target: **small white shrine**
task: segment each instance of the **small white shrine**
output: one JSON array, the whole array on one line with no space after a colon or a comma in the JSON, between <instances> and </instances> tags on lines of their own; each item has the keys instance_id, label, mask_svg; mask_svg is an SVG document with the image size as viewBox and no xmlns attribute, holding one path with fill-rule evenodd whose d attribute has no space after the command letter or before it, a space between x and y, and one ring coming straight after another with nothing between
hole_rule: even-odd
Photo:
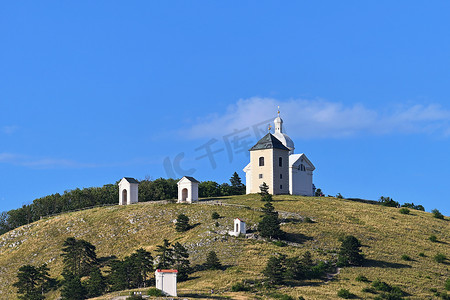
<instances>
[{"instance_id":1,"label":"small white shrine","mask_svg":"<svg viewBox=\"0 0 450 300\"><path fill-rule=\"evenodd\" d=\"M176 270L163 270L157 269L155 272L156 288L162 291L164 295L169 296L177 297L177 275L178 271Z\"/></svg>"},{"instance_id":2,"label":"small white shrine","mask_svg":"<svg viewBox=\"0 0 450 300\"><path fill-rule=\"evenodd\" d=\"M139 183L136 179L128 177L123 177L120 181L118 185L119 185L119 205L126 205L133 204L138 202L138 187Z\"/></svg>"},{"instance_id":3,"label":"small white shrine","mask_svg":"<svg viewBox=\"0 0 450 300\"><path fill-rule=\"evenodd\" d=\"M178 187L178 199L177 203L188 203L197 202L198 200L198 187L199 181L198 181L194 178L189 176L185 176L177 183Z\"/></svg>"},{"instance_id":4,"label":"small white shrine","mask_svg":"<svg viewBox=\"0 0 450 300\"><path fill-rule=\"evenodd\" d=\"M234 221L233 231L231 231L230 230L229 235L235 236L239 236L241 234L246 234L246 223L238 218L235 218Z\"/></svg>"}]
</instances>

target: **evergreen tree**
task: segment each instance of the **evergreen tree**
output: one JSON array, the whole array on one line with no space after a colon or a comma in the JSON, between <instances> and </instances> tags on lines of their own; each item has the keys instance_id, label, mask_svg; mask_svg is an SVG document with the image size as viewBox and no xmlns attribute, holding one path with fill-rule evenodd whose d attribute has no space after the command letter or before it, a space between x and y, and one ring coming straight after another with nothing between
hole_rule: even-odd
<instances>
[{"instance_id":1,"label":"evergreen tree","mask_svg":"<svg viewBox=\"0 0 450 300\"><path fill-rule=\"evenodd\" d=\"M237 173L238 172L234 172L230 180L232 190L232 194L235 195L240 195L245 193L245 186L242 182L241 179Z\"/></svg>"},{"instance_id":2,"label":"evergreen tree","mask_svg":"<svg viewBox=\"0 0 450 300\"><path fill-rule=\"evenodd\" d=\"M265 201L268 202L272 201L272 195L268 193L269 189L269 187L264 181L260 186L260 193L259 193L261 196L261 201Z\"/></svg>"},{"instance_id":3,"label":"evergreen tree","mask_svg":"<svg viewBox=\"0 0 450 300\"><path fill-rule=\"evenodd\" d=\"M44 295L48 291L55 286L55 280L51 278L48 273L49 270L45 263L43 265L37 268L31 265L25 265L19 268L19 271L17 275L17 281L12 285L18 289L19 299L34 300L40 300L45 298Z\"/></svg>"},{"instance_id":4,"label":"evergreen tree","mask_svg":"<svg viewBox=\"0 0 450 300\"><path fill-rule=\"evenodd\" d=\"M106 280L103 276L99 267L94 267L91 271L89 275L89 279L87 280L86 285L87 296L90 298L101 296L105 291L106 289Z\"/></svg>"},{"instance_id":5,"label":"evergreen tree","mask_svg":"<svg viewBox=\"0 0 450 300\"><path fill-rule=\"evenodd\" d=\"M222 268L222 266L219 260L215 251L210 251L207 256L207 257L205 265L206 269L213 270L217 270Z\"/></svg>"},{"instance_id":6,"label":"evergreen tree","mask_svg":"<svg viewBox=\"0 0 450 300\"><path fill-rule=\"evenodd\" d=\"M116 291L128 289L131 285L131 280L130 276L132 271L132 269L128 260L120 261L122 260L113 260L109 262L110 270L107 279L108 282L112 291Z\"/></svg>"},{"instance_id":7,"label":"evergreen tree","mask_svg":"<svg viewBox=\"0 0 450 300\"><path fill-rule=\"evenodd\" d=\"M277 256L272 256L270 257L264 270L263 271L263 275L267 278L270 283L275 284L282 284L284 280L285 268L283 265L284 263L285 256L280 254L277 258Z\"/></svg>"},{"instance_id":8,"label":"evergreen tree","mask_svg":"<svg viewBox=\"0 0 450 300\"><path fill-rule=\"evenodd\" d=\"M173 246L174 256L173 254L174 260L174 268L178 270L177 280L182 281L184 281L188 279L188 275L190 274L191 270L189 258L189 254L186 248L178 242L176 242Z\"/></svg>"},{"instance_id":9,"label":"evergreen tree","mask_svg":"<svg viewBox=\"0 0 450 300\"><path fill-rule=\"evenodd\" d=\"M142 248L135 251L129 258L131 264L133 277L132 282L133 287L141 288L147 286L147 281L149 276L153 270L153 258L150 253Z\"/></svg>"},{"instance_id":10,"label":"evergreen tree","mask_svg":"<svg viewBox=\"0 0 450 300\"><path fill-rule=\"evenodd\" d=\"M89 275L92 268L97 265L97 257L95 251L96 247L84 240L77 240L72 237L66 239L63 245L65 247L61 250L64 252L60 255L63 257L63 261L64 265L63 272L72 274L80 277Z\"/></svg>"},{"instance_id":11,"label":"evergreen tree","mask_svg":"<svg viewBox=\"0 0 450 300\"><path fill-rule=\"evenodd\" d=\"M62 275L64 276L64 279L63 284L61 290L61 299L64 300L79 300L86 299L87 295L87 292L85 288L81 282L80 276L76 276L71 273L66 273Z\"/></svg>"},{"instance_id":12,"label":"evergreen tree","mask_svg":"<svg viewBox=\"0 0 450 300\"><path fill-rule=\"evenodd\" d=\"M343 266L352 265L361 266L364 260L363 254L362 256L360 248L362 246L356 237L349 235L344 238L341 245L339 253L338 263Z\"/></svg>"},{"instance_id":13,"label":"evergreen tree","mask_svg":"<svg viewBox=\"0 0 450 300\"><path fill-rule=\"evenodd\" d=\"M180 232L184 232L190 229L189 220L189 219L186 215L182 214L180 214L179 216L178 214L177 221L175 227L176 231Z\"/></svg>"},{"instance_id":14,"label":"evergreen tree","mask_svg":"<svg viewBox=\"0 0 450 300\"><path fill-rule=\"evenodd\" d=\"M263 237L274 238L278 239L284 237L284 232L280 228L280 222L278 218L278 212L275 211L273 206L270 201L265 203L262 209L264 213L262 220L258 223L258 230Z\"/></svg>"},{"instance_id":15,"label":"evergreen tree","mask_svg":"<svg viewBox=\"0 0 450 300\"><path fill-rule=\"evenodd\" d=\"M170 269L174 263L174 257L173 250L170 246L170 242L166 239L164 239L164 241L163 245L158 245L156 251L158 253L157 260L158 260L157 269Z\"/></svg>"}]
</instances>

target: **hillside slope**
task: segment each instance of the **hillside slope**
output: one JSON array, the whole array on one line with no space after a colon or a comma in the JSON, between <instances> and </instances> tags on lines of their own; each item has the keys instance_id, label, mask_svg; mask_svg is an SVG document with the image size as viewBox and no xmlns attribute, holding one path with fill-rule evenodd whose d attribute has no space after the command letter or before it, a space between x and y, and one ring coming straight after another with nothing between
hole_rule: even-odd
<instances>
[{"instance_id":1,"label":"hillside slope","mask_svg":"<svg viewBox=\"0 0 450 300\"><path fill-rule=\"evenodd\" d=\"M65 214L36 222L19 228L0 236L0 299L14 299L16 291L12 286L18 269L23 264L37 265L47 262L54 277L61 273L62 261L60 254L63 241L70 236L87 240L96 246L98 257L116 256L121 258L132 253L135 249L142 247L154 253L156 245L162 244L164 238L184 244L190 251L192 265L204 263L208 251L215 250L223 264L229 266L223 271L202 271L191 275L192 279L179 284L179 289L200 290L204 289L229 290L232 284L243 279L258 279L270 255L283 252L289 256L301 255L309 249L315 259L329 260L334 258L340 243L337 239L347 234L354 234L362 243L367 262L364 267L343 268L333 280L328 282L310 281L301 286L280 288L279 292L307 299L336 299L336 291L344 287L363 299L373 299L375 295L361 291L368 284L355 281L357 275L364 275L371 280L379 279L393 285L397 285L411 295L409 299L432 299L431 287L442 292L445 280L449 277L449 264L436 263L433 259L434 254L442 253L450 258L450 221L434 219L430 213L412 210L410 215L401 215L397 209L333 198L322 198L291 196L274 196L274 205L277 210L294 213L292 218L310 217L315 223L288 222L282 226L292 240L297 242L296 246L279 247L271 243L249 239L229 237L223 234L226 230L231 230L233 217L238 217L246 220L248 228L255 227L261 213L254 209L262 207L257 195L216 198L224 204L240 204L248 207L223 206L213 205L213 200L191 205L163 204L146 202L128 206L105 207ZM174 231L173 220L181 213L185 213L196 226L184 234ZM218 220L220 226L216 227L211 215L214 210L224 217ZM434 243L428 240L429 235L436 235L439 242ZM413 259L408 261L400 259L404 253ZM255 295L247 294L249 299L254 299Z\"/></svg>"}]
</instances>

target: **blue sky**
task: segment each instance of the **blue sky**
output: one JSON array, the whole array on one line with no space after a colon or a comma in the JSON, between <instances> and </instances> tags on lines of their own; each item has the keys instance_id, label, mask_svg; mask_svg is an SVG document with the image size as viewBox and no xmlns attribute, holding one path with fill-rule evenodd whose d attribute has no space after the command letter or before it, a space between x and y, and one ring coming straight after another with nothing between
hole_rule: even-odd
<instances>
[{"instance_id":1,"label":"blue sky","mask_svg":"<svg viewBox=\"0 0 450 300\"><path fill-rule=\"evenodd\" d=\"M19 207L39 197L80 187L100 186L130 175L138 179L190 175L202 180L228 181L235 170L244 178L243 168L248 160L247 146L254 144L275 115L279 104L287 133L294 139L297 153L305 152L316 167L313 182L327 194L376 199L383 195L398 201L423 204L428 212L435 207L449 216L450 140L450 22L448 18L450 3L445 1L234 1L9 1L0 3L0 211ZM207 146L213 151L212 161L205 154Z\"/></svg>"}]
</instances>

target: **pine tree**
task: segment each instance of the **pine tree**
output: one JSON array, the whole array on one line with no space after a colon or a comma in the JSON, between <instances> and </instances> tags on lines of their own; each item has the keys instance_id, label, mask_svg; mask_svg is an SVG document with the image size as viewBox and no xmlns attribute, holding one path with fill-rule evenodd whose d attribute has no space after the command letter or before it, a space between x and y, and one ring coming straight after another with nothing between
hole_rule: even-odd
<instances>
[{"instance_id":1,"label":"pine tree","mask_svg":"<svg viewBox=\"0 0 450 300\"><path fill-rule=\"evenodd\" d=\"M174 262L174 257L173 250L170 246L170 242L166 239L164 239L164 241L163 245L158 245L156 251L158 253L157 260L158 260L157 269L169 269L173 266Z\"/></svg>"},{"instance_id":2,"label":"pine tree","mask_svg":"<svg viewBox=\"0 0 450 300\"><path fill-rule=\"evenodd\" d=\"M177 242L173 245L174 257L174 268L178 270L177 280L182 281L187 280L191 270L189 258L189 254L186 248L178 242Z\"/></svg>"},{"instance_id":3,"label":"pine tree","mask_svg":"<svg viewBox=\"0 0 450 300\"><path fill-rule=\"evenodd\" d=\"M261 196L261 201L265 201L269 202L272 201L272 195L268 193L269 189L269 187L264 181L260 186L260 193L259 193Z\"/></svg>"},{"instance_id":4,"label":"pine tree","mask_svg":"<svg viewBox=\"0 0 450 300\"><path fill-rule=\"evenodd\" d=\"M106 281L102 274L100 269L98 267L94 267L91 271L89 275L89 279L87 280L86 285L87 296L90 298L101 296L105 291L106 289Z\"/></svg>"},{"instance_id":5,"label":"pine tree","mask_svg":"<svg viewBox=\"0 0 450 300\"><path fill-rule=\"evenodd\" d=\"M107 280L112 291L116 291L123 290L127 289L131 287L131 280L130 276L132 271L129 261L125 260L124 261L118 260L113 260L108 263L110 268L109 275L108 273Z\"/></svg>"},{"instance_id":6,"label":"pine tree","mask_svg":"<svg viewBox=\"0 0 450 300\"><path fill-rule=\"evenodd\" d=\"M72 237L66 239L63 245L65 247L61 250L64 252L60 255L63 257L63 261L64 265L63 272L72 274L80 277L89 275L92 268L98 264L95 248L92 244L84 240L77 240Z\"/></svg>"},{"instance_id":7,"label":"pine tree","mask_svg":"<svg viewBox=\"0 0 450 300\"><path fill-rule=\"evenodd\" d=\"M264 270L263 271L263 275L267 278L270 283L275 284L282 284L284 280L285 269L284 265L283 267L285 256L283 255L279 255L281 256L274 256L270 257Z\"/></svg>"},{"instance_id":8,"label":"pine tree","mask_svg":"<svg viewBox=\"0 0 450 300\"><path fill-rule=\"evenodd\" d=\"M151 253L141 248L134 253L129 257L130 262L132 265L133 280L132 285L139 288L146 287L147 283L148 277L153 270L153 258Z\"/></svg>"},{"instance_id":9,"label":"pine tree","mask_svg":"<svg viewBox=\"0 0 450 300\"><path fill-rule=\"evenodd\" d=\"M245 186L242 182L241 179L237 173L238 172L234 172L230 180L232 190L232 194L235 195L240 195L245 193Z\"/></svg>"},{"instance_id":10,"label":"pine tree","mask_svg":"<svg viewBox=\"0 0 450 300\"><path fill-rule=\"evenodd\" d=\"M359 266L363 264L364 258L360 251L361 244L357 238L351 235L344 237L340 248L338 261L340 265L344 266L349 265L354 265Z\"/></svg>"},{"instance_id":11,"label":"pine tree","mask_svg":"<svg viewBox=\"0 0 450 300\"><path fill-rule=\"evenodd\" d=\"M184 232L190 229L189 220L189 219L186 215L182 214L180 214L179 216L178 214L177 221L175 227L176 231L180 232Z\"/></svg>"},{"instance_id":12,"label":"pine tree","mask_svg":"<svg viewBox=\"0 0 450 300\"><path fill-rule=\"evenodd\" d=\"M284 232L280 228L280 222L278 218L278 212L275 211L273 206L270 201L265 203L262 209L264 214L262 219L258 225L258 230L263 237L274 238L278 239L284 237Z\"/></svg>"},{"instance_id":13,"label":"pine tree","mask_svg":"<svg viewBox=\"0 0 450 300\"><path fill-rule=\"evenodd\" d=\"M82 285L81 280L79 276L76 276L70 273L65 273L64 276L63 274L64 278L63 284L61 290L61 299L64 300L79 300L86 299L87 295L87 292L84 286Z\"/></svg>"},{"instance_id":14,"label":"pine tree","mask_svg":"<svg viewBox=\"0 0 450 300\"><path fill-rule=\"evenodd\" d=\"M219 260L215 251L210 251L207 256L207 257L205 265L206 269L213 270L217 270L222 268L222 266Z\"/></svg>"},{"instance_id":15,"label":"pine tree","mask_svg":"<svg viewBox=\"0 0 450 300\"><path fill-rule=\"evenodd\" d=\"M18 294L23 294L17 297L20 299L24 299L37 300L45 299L41 291L40 284L39 284L41 276L39 270L35 267L31 265L25 265L20 267L17 275L18 281L12 285L18 289Z\"/></svg>"}]
</instances>

